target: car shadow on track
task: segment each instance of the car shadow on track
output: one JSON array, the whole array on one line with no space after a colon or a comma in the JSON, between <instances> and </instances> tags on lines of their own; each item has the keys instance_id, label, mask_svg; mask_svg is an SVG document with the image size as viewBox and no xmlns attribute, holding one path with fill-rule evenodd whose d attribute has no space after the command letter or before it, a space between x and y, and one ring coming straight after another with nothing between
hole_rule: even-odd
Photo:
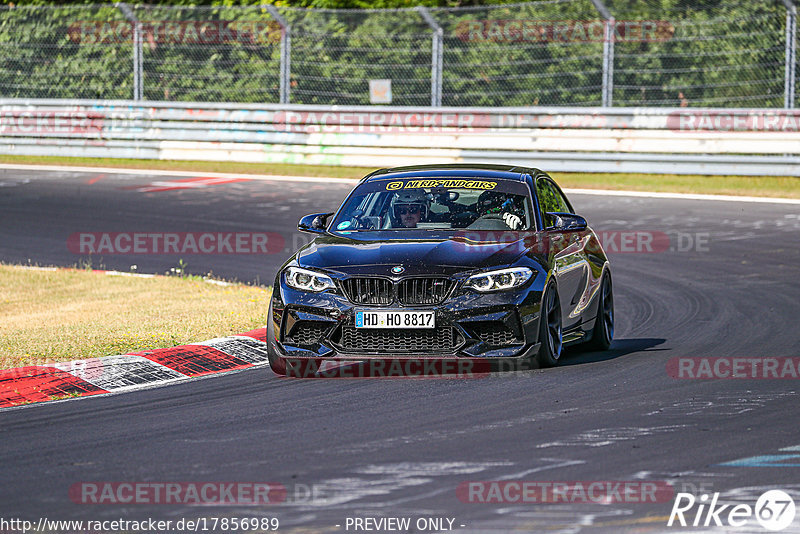
<instances>
[{"instance_id":1,"label":"car shadow on track","mask_svg":"<svg viewBox=\"0 0 800 534\"><path fill-rule=\"evenodd\" d=\"M615 339L612 343L610 350L599 352L589 352L583 349L578 346L565 348L559 366L564 366L606 361L614 359L631 353L649 351L647 352L670 350L666 348L655 348L664 343L667 339L659 338L630 338L626 339Z\"/></svg>"}]
</instances>

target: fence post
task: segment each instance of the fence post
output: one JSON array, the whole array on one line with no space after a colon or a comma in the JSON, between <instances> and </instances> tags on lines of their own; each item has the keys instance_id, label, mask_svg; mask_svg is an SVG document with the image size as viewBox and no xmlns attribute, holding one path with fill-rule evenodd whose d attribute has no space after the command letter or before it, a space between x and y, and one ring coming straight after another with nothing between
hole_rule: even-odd
<instances>
[{"instance_id":1,"label":"fence post","mask_svg":"<svg viewBox=\"0 0 800 534\"><path fill-rule=\"evenodd\" d=\"M602 79L602 95L601 97L602 107L611 107L613 103L614 58L615 19L601 0L591 0L595 8L604 20L603 64Z\"/></svg>"},{"instance_id":2,"label":"fence post","mask_svg":"<svg viewBox=\"0 0 800 534\"><path fill-rule=\"evenodd\" d=\"M280 55L280 94L279 99L281 104L290 104L290 83L291 65L290 61L291 55L291 28L288 22L277 10L273 4L266 4L261 7L266 9L275 20L280 24L282 29Z\"/></svg>"},{"instance_id":3,"label":"fence post","mask_svg":"<svg viewBox=\"0 0 800 534\"><path fill-rule=\"evenodd\" d=\"M116 5L120 10L129 22L133 23L133 100L138 101L143 99L143 68L142 45L141 26L140 22L134 13L126 3L118 2Z\"/></svg>"},{"instance_id":4,"label":"fence post","mask_svg":"<svg viewBox=\"0 0 800 534\"><path fill-rule=\"evenodd\" d=\"M430 13L426 7L418 5L417 10L425 21L433 31L432 42L432 57L431 62L432 66L431 73L431 107L442 107L442 86L443 56L443 30Z\"/></svg>"},{"instance_id":5,"label":"fence post","mask_svg":"<svg viewBox=\"0 0 800 534\"><path fill-rule=\"evenodd\" d=\"M796 40L797 32L797 11L791 0L782 0L786 10L786 25L785 48L785 83L784 108L790 109L795 107L796 66L797 62L796 50L797 46Z\"/></svg>"}]
</instances>

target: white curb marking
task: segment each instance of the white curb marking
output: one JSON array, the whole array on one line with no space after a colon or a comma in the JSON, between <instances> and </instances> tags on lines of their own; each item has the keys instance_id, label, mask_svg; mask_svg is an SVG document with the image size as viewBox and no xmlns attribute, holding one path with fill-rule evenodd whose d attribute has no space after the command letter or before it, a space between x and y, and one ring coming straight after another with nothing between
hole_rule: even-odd
<instances>
[{"instance_id":1,"label":"white curb marking","mask_svg":"<svg viewBox=\"0 0 800 534\"><path fill-rule=\"evenodd\" d=\"M157 169L139 169L42 165L0 164L0 169L19 170L35 170L65 172L100 173L162 176L191 177L245 178L251 180L325 183L344 183L354 185L359 179L269 175L226 173L194 171L172 171ZM581 189L565 188L565 192L573 194L586 194L608 196L628 196L650 198L669 198L674 199L772 203L800 205L800 199L774 197L760 197L725 195L692 194L594 189Z\"/></svg>"},{"instance_id":2,"label":"white curb marking","mask_svg":"<svg viewBox=\"0 0 800 534\"><path fill-rule=\"evenodd\" d=\"M693 194L677 193L612 190L588 189L580 189L566 188L562 190L569 194L579 194L609 196L618 196L691 200L702 200L736 202L747 202L772 203L800 205L800 199L783 198L724 195Z\"/></svg>"},{"instance_id":3,"label":"white curb marking","mask_svg":"<svg viewBox=\"0 0 800 534\"><path fill-rule=\"evenodd\" d=\"M188 378L183 374L139 355L117 355L93 359L77 360L55 364L57 368L105 390L112 391L124 388L133 388L167 382L177 379Z\"/></svg>"},{"instance_id":4,"label":"white curb marking","mask_svg":"<svg viewBox=\"0 0 800 534\"><path fill-rule=\"evenodd\" d=\"M230 336L232 337L217 338L199 343L194 343L191 345L197 345L208 346L252 364L256 364L268 362L267 343L245 336Z\"/></svg>"}]
</instances>

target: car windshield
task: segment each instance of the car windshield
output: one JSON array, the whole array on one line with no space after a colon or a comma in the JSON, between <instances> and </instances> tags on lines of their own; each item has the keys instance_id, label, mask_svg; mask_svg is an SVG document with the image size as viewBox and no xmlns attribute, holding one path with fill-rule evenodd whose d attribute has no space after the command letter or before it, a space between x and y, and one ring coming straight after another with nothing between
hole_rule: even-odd
<instances>
[{"instance_id":1,"label":"car windshield","mask_svg":"<svg viewBox=\"0 0 800 534\"><path fill-rule=\"evenodd\" d=\"M372 180L357 187L348 198L330 227L333 232L423 229L439 230L454 229L493 230L528 230L532 229L531 204L527 188L523 182L491 178L460 177L415 178Z\"/></svg>"}]
</instances>

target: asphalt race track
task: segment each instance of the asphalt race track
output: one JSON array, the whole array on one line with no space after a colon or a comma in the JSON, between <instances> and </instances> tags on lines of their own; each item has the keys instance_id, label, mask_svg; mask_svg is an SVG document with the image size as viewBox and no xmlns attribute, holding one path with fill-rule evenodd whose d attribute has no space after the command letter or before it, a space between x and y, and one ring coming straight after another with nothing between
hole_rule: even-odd
<instances>
[{"instance_id":1,"label":"asphalt race track","mask_svg":"<svg viewBox=\"0 0 800 534\"><path fill-rule=\"evenodd\" d=\"M149 390L11 409L0 413L0 517L40 520L279 518L281 532L354 532L352 518L452 519L456 532L696 532L704 527L666 527L675 496L656 502L625 502L473 503L458 489L473 481L654 481L697 496L720 493L719 502L754 505L764 490L783 489L800 505L800 443L798 379L674 379L667 374L667 361L680 357L799 357L800 349L800 205L571 195L574 206L597 231L634 230L669 235L670 250L611 253L618 329L609 353L571 353L560 368L494 375L482 379L280 380L266 367ZM252 181L212 184L182 177L0 170L0 258L2 262L91 267L161 273L186 260L189 271L269 284L289 251L306 239L295 230L302 214L333 210L351 187L346 184ZM170 483L269 482L287 488L287 500L270 506L165 504L86 504L69 489L88 482ZM283 239L279 252L268 254L75 254L68 245L69 237L84 232L265 232ZM752 518L746 527L716 531L767 532ZM785 532L800 532L799 515ZM685 515L692 522L697 506Z\"/></svg>"}]
</instances>

